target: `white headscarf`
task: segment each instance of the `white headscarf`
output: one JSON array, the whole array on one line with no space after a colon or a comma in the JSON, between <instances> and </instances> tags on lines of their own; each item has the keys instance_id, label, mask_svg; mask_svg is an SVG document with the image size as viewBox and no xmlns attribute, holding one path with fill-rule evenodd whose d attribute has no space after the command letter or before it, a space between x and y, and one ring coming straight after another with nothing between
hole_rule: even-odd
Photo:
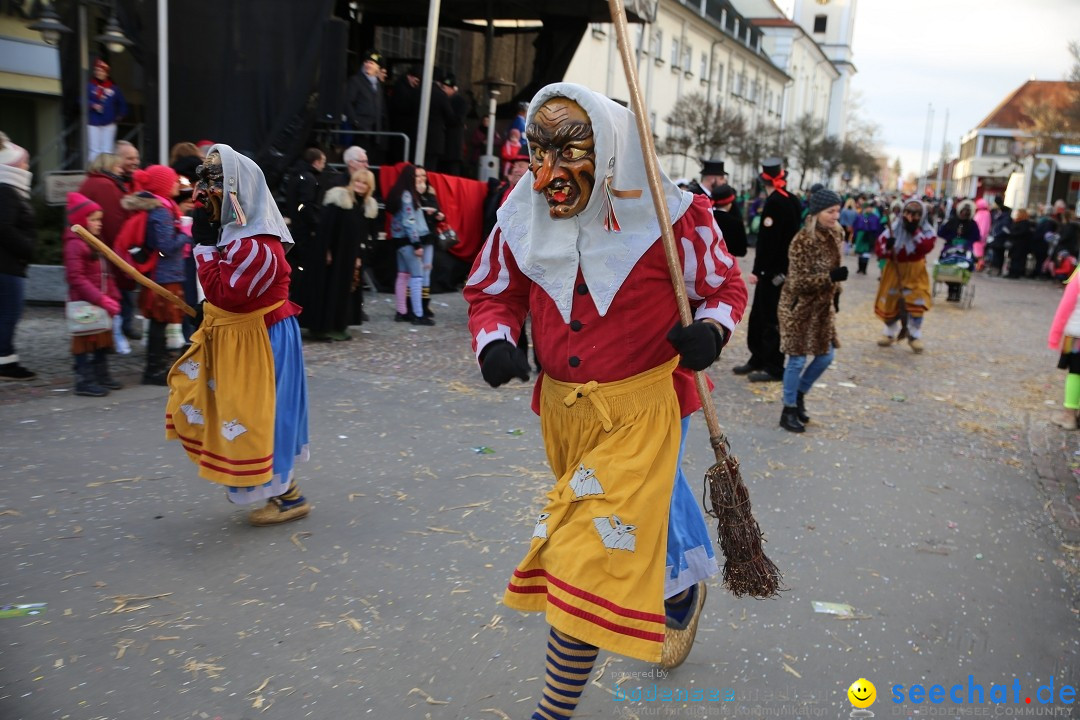
<instances>
[{"instance_id":1,"label":"white headscarf","mask_svg":"<svg viewBox=\"0 0 1080 720\"><path fill-rule=\"evenodd\" d=\"M578 103L590 117L594 136L596 163L595 184L586 208L573 218L551 219L545 196L532 190L534 176L529 171L520 179L497 213L499 228L521 271L545 290L555 303L565 323L569 323L575 282L579 266L600 315L604 317L616 293L642 255L660 238L660 228L649 189L639 136L633 113L608 98L577 84L557 83L542 88L530 103L526 122L531 123L539 107L552 97L566 97ZM681 190L661 171L662 186L672 223L676 222L692 204L693 194ZM604 220L612 209L622 230L606 230ZM636 197L615 197L607 192L609 177L612 191L640 191Z\"/></svg>"},{"instance_id":2,"label":"white headscarf","mask_svg":"<svg viewBox=\"0 0 1080 720\"><path fill-rule=\"evenodd\" d=\"M891 229L892 235L895 241L894 250L906 252L910 254L914 253L917 243L917 235L922 237L935 234L929 221L927 205L918 200L912 199L902 203L901 212L893 223ZM910 206L918 206L922 212L922 216L919 222L919 226L914 234L908 231L904 225L902 210Z\"/></svg>"},{"instance_id":3,"label":"white headscarf","mask_svg":"<svg viewBox=\"0 0 1080 720\"><path fill-rule=\"evenodd\" d=\"M215 144L207 151L207 156L215 152L220 154L223 172L223 193L221 213L221 231L217 244L219 248L237 239L260 235L277 236L283 244L292 245L294 241L266 183L263 173L255 162L224 144Z\"/></svg>"}]
</instances>

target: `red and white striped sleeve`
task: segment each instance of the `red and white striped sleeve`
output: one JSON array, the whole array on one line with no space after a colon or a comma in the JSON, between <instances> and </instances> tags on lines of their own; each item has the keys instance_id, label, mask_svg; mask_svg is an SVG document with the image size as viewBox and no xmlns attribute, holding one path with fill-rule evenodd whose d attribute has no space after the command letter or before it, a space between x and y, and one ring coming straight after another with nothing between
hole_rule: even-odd
<instances>
[{"instance_id":1,"label":"red and white striped sleeve","mask_svg":"<svg viewBox=\"0 0 1080 720\"><path fill-rule=\"evenodd\" d=\"M727 329L729 338L743 315L747 302L747 290L736 260L728 251L725 241L710 211L703 213L695 212L696 202L673 228L683 269L684 283L696 320L711 319Z\"/></svg>"},{"instance_id":2,"label":"red and white striped sleeve","mask_svg":"<svg viewBox=\"0 0 1080 720\"><path fill-rule=\"evenodd\" d=\"M485 346L497 340L506 340L515 345L528 311L531 282L519 269L498 228L491 234L475 260L473 268L464 290L464 296L469 305L469 324L473 349L478 357Z\"/></svg>"},{"instance_id":3,"label":"red and white striped sleeve","mask_svg":"<svg viewBox=\"0 0 1080 720\"><path fill-rule=\"evenodd\" d=\"M237 239L220 248L198 245L194 250L199 279L207 299L213 304L226 310L241 306L248 306L275 284L281 274L288 275L289 269L282 256L272 244L256 236Z\"/></svg>"}]
</instances>

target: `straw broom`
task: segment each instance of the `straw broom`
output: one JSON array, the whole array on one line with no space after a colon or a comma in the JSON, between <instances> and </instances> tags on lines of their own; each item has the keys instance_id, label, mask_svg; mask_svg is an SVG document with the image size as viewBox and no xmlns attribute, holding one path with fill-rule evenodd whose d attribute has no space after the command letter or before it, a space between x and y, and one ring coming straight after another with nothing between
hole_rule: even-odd
<instances>
[{"instance_id":1,"label":"straw broom","mask_svg":"<svg viewBox=\"0 0 1080 720\"><path fill-rule=\"evenodd\" d=\"M103 255L139 284L144 286L156 294L168 300L181 308L183 312L193 318L197 316L197 312L181 298L150 279L123 259L103 242L79 224L71 226L72 231L79 235L92 247Z\"/></svg>"},{"instance_id":2,"label":"straw broom","mask_svg":"<svg viewBox=\"0 0 1080 720\"><path fill-rule=\"evenodd\" d=\"M709 498L705 512L718 520L718 540L726 559L723 574L724 585L737 597L748 594L759 599L777 595L782 578L774 563L764 554L762 532L752 513L747 489L741 478L738 461L730 452L729 441L722 429L703 372L695 372L695 380L717 462L704 475ZM630 43L623 0L608 0L641 144L651 194L659 222L667 262L678 304L681 323L688 327L693 321L685 288L667 206L663 194L651 127L641 94Z\"/></svg>"}]
</instances>

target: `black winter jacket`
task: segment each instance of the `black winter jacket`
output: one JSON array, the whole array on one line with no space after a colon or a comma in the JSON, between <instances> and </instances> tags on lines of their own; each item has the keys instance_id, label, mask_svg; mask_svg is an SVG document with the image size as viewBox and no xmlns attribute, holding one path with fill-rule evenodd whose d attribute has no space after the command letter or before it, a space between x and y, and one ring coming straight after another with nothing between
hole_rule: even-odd
<instances>
[{"instance_id":1,"label":"black winter jacket","mask_svg":"<svg viewBox=\"0 0 1080 720\"><path fill-rule=\"evenodd\" d=\"M27 268L33 257L36 239L35 221L33 209L29 202L14 186L0 183L0 274L26 277Z\"/></svg>"}]
</instances>

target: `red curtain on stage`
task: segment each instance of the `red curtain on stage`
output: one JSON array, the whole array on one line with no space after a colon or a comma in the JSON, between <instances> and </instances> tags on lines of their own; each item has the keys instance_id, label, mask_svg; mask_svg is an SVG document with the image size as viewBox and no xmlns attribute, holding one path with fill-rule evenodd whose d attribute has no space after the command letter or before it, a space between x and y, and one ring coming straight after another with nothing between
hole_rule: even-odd
<instances>
[{"instance_id":1,"label":"red curtain on stage","mask_svg":"<svg viewBox=\"0 0 1080 720\"><path fill-rule=\"evenodd\" d=\"M484 201L487 193L487 184L476 180L428 171L428 181L450 226L457 232L460 241L449 250L450 254L471 263L486 239L482 235ZM379 183L380 195L385 198L396 181L405 162L393 166L385 165L380 168ZM390 225L387 217L387 230Z\"/></svg>"}]
</instances>

